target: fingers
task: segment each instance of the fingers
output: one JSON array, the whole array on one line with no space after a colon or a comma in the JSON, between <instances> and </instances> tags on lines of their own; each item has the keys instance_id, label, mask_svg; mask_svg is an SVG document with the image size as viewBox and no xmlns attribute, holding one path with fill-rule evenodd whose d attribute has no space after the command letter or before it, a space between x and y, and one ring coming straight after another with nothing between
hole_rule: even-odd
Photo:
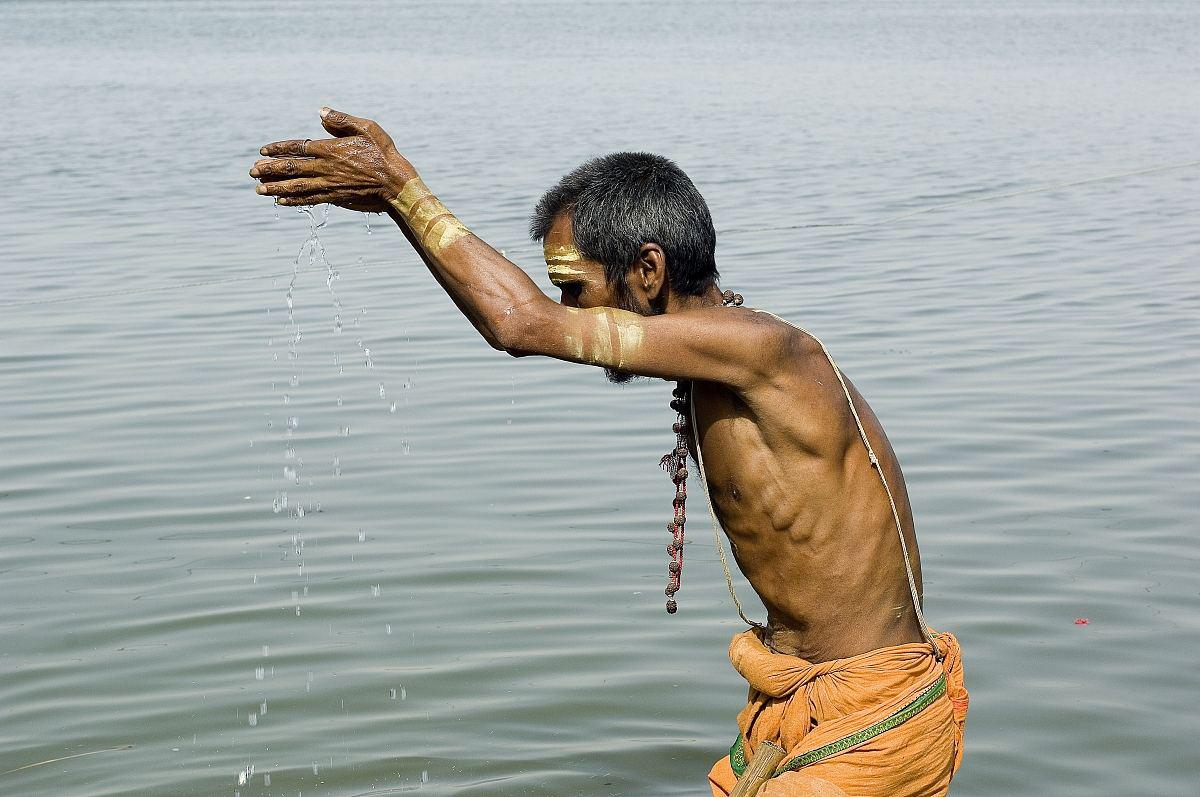
<instances>
[{"instance_id":1,"label":"fingers","mask_svg":"<svg viewBox=\"0 0 1200 797\"><path fill-rule=\"evenodd\" d=\"M319 191L328 193L329 187L318 180L292 179L285 179L276 181L261 183L255 187L256 193L263 195L267 195L279 197L297 197ZM310 201L301 204L312 204Z\"/></svg>"},{"instance_id":2,"label":"fingers","mask_svg":"<svg viewBox=\"0 0 1200 797\"><path fill-rule=\"evenodd\" d=\"M336 136L365 135L369 136L378 130L378 125L370 120L353 116L326 107L321 109L321 121L324 128L330 133Z\"/></svg>"},{"instance_id":3,"label":"fingers","mask_svg":"<svg viewBox=\"0 0 1200 797\"><path fill-rule=\"evenodd\" d=\"M346 199L341 193L324 193L302 196L285 196L276 198L276 204L286 206L309 206L321 204L340 204Z\"/></svg>"},{"instance_id":4,"label":"fingers","mask_svg":"<svg viewBox=\"0 0 1200 797\"><path fill-rule=\"evenodd\" d=\"M317 156L326 152L331 140L323 139L318 140L304 139L302 140L287 140L270 143L260 149L260 155L275 157L302 157Z\"/></svg>"},{"instance_id":5,"label":"fingers","mask_svg":"<svg viewBox=\"0 0 1200 797\"><path fill-rule=\"evenodd\" d=\"M328 170L319 159L307 158L300 159L286 158L262 159L254 163L249 173L251 177L264 181L274 181L302 177L326 175Z\"/></svg>"}]
</instances>

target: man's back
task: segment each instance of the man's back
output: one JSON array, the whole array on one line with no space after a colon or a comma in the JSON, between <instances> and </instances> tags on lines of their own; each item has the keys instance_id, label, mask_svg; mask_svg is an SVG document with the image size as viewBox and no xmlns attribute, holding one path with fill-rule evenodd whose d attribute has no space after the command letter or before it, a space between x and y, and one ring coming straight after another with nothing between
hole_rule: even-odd
<instances>
[{"instance_id":1,"label":"man's back","mask_svg":"<svg viewBox=\"0 0 1200 797\"><path fill-rule=\"evenodd\" d=\"M730 540L738 564L768 609L768 628L764 640L773 649L815 662L852 656L886 646L922 641L923 637L913 608L900 543L887 495L870 462L841 383L818 341L789 325L787 343L770 379L746 392L710 382L697 382L692 389L706 478L714 508ZM895 499L919 590L920 566L902 472L882 427L867 403L847 379L847 387ZM729 308L722 312L743 313L755 311Z\"/></svg>"}]
</instances>

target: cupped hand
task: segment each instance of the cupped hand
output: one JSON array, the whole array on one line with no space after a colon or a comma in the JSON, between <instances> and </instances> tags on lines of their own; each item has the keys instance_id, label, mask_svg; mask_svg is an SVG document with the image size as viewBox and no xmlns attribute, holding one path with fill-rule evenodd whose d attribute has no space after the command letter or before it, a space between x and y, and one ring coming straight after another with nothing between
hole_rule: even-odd
<instances>
[{"instance_id":1,"label":"cupped hand","mask_svg":"<svg viewBox=\"0 0 1200 797\"><path fill-rule=\"evenodd\" d=\"M255 188L258 194L274 196L279 205L301 206L330 203L356 211L384 213L388 210L388 200L398 195L405 181L417 175L410 164L398 152L390 136L374 121L323 108L321 112L322 126L336 138L315 140L288 140L271 143L261 148L260 153L267 157L256 162L249 173L261 183Z\"/></svg>"}]
</instances>

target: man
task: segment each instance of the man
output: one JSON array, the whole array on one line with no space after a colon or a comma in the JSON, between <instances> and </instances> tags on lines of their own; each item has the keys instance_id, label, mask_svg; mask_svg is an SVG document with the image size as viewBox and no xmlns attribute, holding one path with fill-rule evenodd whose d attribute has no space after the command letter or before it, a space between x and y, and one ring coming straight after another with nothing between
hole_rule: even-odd
<instances>
[{"instance_id":1,"label":"man","mask_svg":"<svg viewBox=\"0 0 1200 797\"><path fill-rule=\"evenodd\" d=\"M267 145L249 173L261 181L256 190L283 205L336 204L353 210L388 213L462 312L493 347L517 356L538 354L604 368L614 381L640 376L678 380L691 418L678 426L740 567L768 610L767 623L733 637L730 660L751 685L748 704L737 719L741 733L729 755L714 766L708 778L714 795L729 795L746 767L767 770L759 795L944 795L960 762L967 700L954 636L929 632L920 613L920 565L903 475L878 419L814 337L768 313L723 305L714 256L715 234L707 206L693 184L674 164L658 156L624 153L596 159L571 172L538 203L530 231L543 242L551 281L562 291L558 304L542 293L524 272L467 230L431 192L378 124L325 108L320 117L333 139L282 141ZM752 766L761 751L783 756L775 766Z\"/></svg>"}]
</instances>

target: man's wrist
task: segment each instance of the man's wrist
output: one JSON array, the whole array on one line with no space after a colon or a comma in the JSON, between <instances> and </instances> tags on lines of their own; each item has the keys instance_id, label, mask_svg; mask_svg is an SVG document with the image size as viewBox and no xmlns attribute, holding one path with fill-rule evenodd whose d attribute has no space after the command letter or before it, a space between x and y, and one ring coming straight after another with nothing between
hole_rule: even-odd
<instances>
[{"instance_id":1,"label":"man's wrist","mask_svg":"<svg viewBox=\"0 0 1200 797\"><path fill-rule=\"evenodd\" d=\"M396 154L394 158L388 160L385 165L385 177L383 183L384 200L392 203L395 198L399 196L405 184L418 177L416 170L403 157Z\"/></svg>"}]
</instances>

